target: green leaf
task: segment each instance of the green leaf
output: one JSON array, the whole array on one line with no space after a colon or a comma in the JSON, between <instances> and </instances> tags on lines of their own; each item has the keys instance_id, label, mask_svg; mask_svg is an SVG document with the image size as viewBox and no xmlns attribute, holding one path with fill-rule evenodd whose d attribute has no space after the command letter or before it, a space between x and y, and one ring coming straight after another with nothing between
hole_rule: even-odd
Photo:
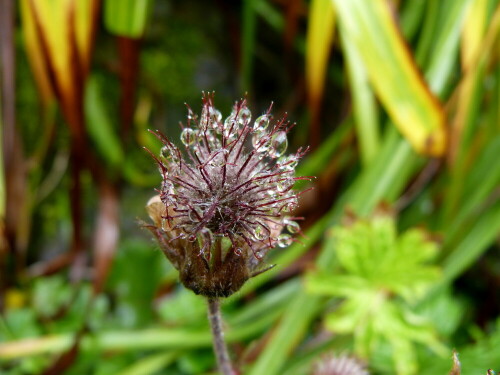
<instances>
[{"instance_id":1,"label":"green leaf","mask_svg":"<svg viewBox=\"0 0 500 375\"><path fill-rule=\"evenodd\" d=\"M309 109L313 113L312 118L316 117L322 101L329 54L333 38L334 30L334 14L332 4L330 0L313 0L310 5L306 41L305 72L308 94Z\"/></svg>"},{"instance_id":2,"label":"green leaf","mask_svg":"<svg viewBox=\"0 0 500 375\"><path fill-rule=\"evenodd\" d=\"M121 164L124 158L124 154L119 137L117 135L113 123L104 106L104 102L97 77L90 77L87 84L85 92L85 112L87 129L90 136L94 142L99 153L102 157L113 169L117 168L121 168Z\"/></svg>"},{"instance_id":3,"label":"green leaf","mask_svg":"<svg viewBox=\"0 0 500 375\"><path fill-rule=\"evenodd\" d=\"M437 247L422 230L412 229L398 236L394 218L382 212L367 220L358 219L350 222L343 226L334 228L332 232L337 258L342 270L337 273L323 269L317 273L310 272L306 280L307 289L313 293L343 298L341 305L326 316L326 326L335 333L353 334L357 354L368 359L381 343L389 344L393 352L393 359L398 375L415 374L417 368L415 343L424 344L439 353L445 352L444 346L438 341L434 327L425 317L415 314L408 303L413 303L427 292L440 275L438 268L428 264L437 255Z\"/></svg>"},{"instance_id":4,"label":"green leaf","mask_svg":"<svg viewBox=\"0 0 500 375\"><path fill-rule=\"evenodd\" d=\"M346 33L346 39L352 42L358 50L375 91L398 129L412 145L417 152L428 155L441 156L445 150L446 137L443 110L428 88L416 66L402 39L387 2L382 0L353 0L349 1L333 0L339 17L339 25L342 33Z\"/></svg>"},{"instance_id":5,"label":"green leaf","mask_svg":"<svg viewBox=\"0 0 500 375\"><path fill-rule=\"evenodd\" d=\"M375 96L369 84L369 78L361 57L354 43L349 38L349 33L341 33L342 47L344 51L347 65L346 69L348 74L353 103L353 110L357 135L359 142L360 153L363 164L366 168L379 151L380 144L380 140L377 105Z\"/></svg>"},{"instance_id":6,"label":"green leaf","mask_svg":"<svg viewBox=\"0 0 500 375\"><path fill-rule=\"evenodd\" d=\"M104 21L105 25L110 32L123 36L134 38L138 38L142 36L147 22L147 18L153 3L153 0L105 0L104 7Z\"/></svg>"}]
</instances>

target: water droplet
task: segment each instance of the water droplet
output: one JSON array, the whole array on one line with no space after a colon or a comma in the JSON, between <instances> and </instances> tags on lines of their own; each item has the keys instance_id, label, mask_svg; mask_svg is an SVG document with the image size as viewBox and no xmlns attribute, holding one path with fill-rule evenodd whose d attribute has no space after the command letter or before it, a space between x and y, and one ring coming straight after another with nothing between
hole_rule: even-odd
<instances>
[{"instance_id":1,"label":"water droplet","mask_svg":"<svg viewBox=\"0 0 500 375\"><path fill-rule=\"evenodd\" d=\"M288 144L287 136L285 131L280 131L278 132L272 136L269 149L269 155L273 158L277 158L283 155L286 151Z\"/></svg>"},{"instance_id":2,"label":"water droplet","mask_svg":"<svg viewBox=\"0 0 500 375\"><path fill-rule=\"evenodd\" d=\"M268 238L268 230L261 225L257 225L254 231L253 235L256 240L260 241L264 240Z\"/></svg>"},{"instance_id":3,"label":"water droplet","mask_svg":"<svg viewBox=\"0 0 500 375\"><path fill-rule=\"evenodd\" d=\"M185 146L189 146L194 144L196 140L197 132L190 128L184 128L182 132L180 137L182 142Z\"/></svg>"},{"instance_id":4,"label":"water droplet","mask_svg":"<svg viewBox=\"0 0 500 375\"><path fill-rule=\"evenodd\" d=\"M298 205L298 201L296 197L293 197L283 205L281 211L284 212L292 212Z\"/></svg>"},{"instance_id":5,"label":"water droplet","mask_svg":"<svg viewBox=\"0 0 500 375\"><path fill-rule=\"evenodd\" d=\"M203 213L202 213L198 210L195 208L191 210L190 210L188 214L188 216L191 221L196 223L199 222L201 217L203 217Z\"/></svg>"},{"instance_id":6,"label":"water droplet","mask_svg":"<svg viewBox=\"0 0 500 375\"><path fill-rule=\"evenodd\" d=\"M276 194L276 191L275 191L271 189L270 189L266 191L266 194L270 197L274 198Z\"/></svg>"},{"instance_id":7,"label":"water droplet","mask_svg":"<svg viewBox=\"0 0 500 375\"><path fill-rule=\"evenodd\" d=\"M254 183L257 185L261 186L270 183L269 179L270 178L265 176L267 176L267 172L260 170L262 171L259 171L252 176L252 179L254 179Z\"/></svg>"},{"instance_id":8,"label":"water droplet","mask_svg":"<svg viewBox=\"0 0 500 375\"><path fill-rule=\"evenodd\" d=\"M267 115L262 115L255 120L254 125L253 127L254 131L260 131L260 132L264 130L268 127L270 121L270 117Z\"/></svg>"},{"instance_id":9,"label":"water droplet","mask_svg":"<svg viewBox=\"0 0 500 375\"><path fill-rule=\"evenodd\" d=\"M276 188L279 193L282 193L290 189L291 185L292 187L295 181L292 177L285 177L277 181Z\"/></svg>"},{"instance_id":10,"label":"water droplet","mask_svg":"<svg viewBox=\"0 0 500 375\"><path fill-rule=\"evenodd\" d=\"M287 247L288 246L292 243L292 238L290 235L286 234L282 234L278 236L277 241L277 246L283 248Z\"/></svg>"},{"instance_id":11,"label":"water droplet","mask_svg":"<svg viewBox=\"0 0 500 375\"><path fill-rule=\"evenodd\" d=\"M251 116L251 111L245 106L241 108L240 109L238 113L238 123L243 126L244 125L249 124L252 114Z\"/></svg>"},{"instance_id":12,"label":"water droplet","mask_svg":"<svg viewBox=\"0 0 500 375\"><path fill-rule=\"evenodd\" d=\"M298 158L294 155L290 155L280 158L277 162L277 167L283 170L288 170L290 171L295 169L295 168L298 164Z\"/></svg>"},{"instance_id":13,"label":"water droplet","mask_svg":"<svg viewBox=\"0 0 500 375\"><path fill-rule=\"evenodd\" d=\"M242 248L238 248L240 247L234 249L234 251L235 255L240 256L241 256L242 252L243 252Z\"/></svg>"},{"instance_id":14,"label":"water droplet","mask_svg":"<svg viewBox=\"0 0 500 375\"><path fill-rule=\"evenodd\" d=\"M217 123L221 122L222 116L221 112L214 107L210 107L209 113L210 117L210 118L213 122Z\"/></svg>"},{"instance_id":15,"label":"water droplet","mask_svg":"<svg viewBox=\"0 0 500 375\"><path fill-rule=\"evenodd\" d=\"M188 117L187 115L188 120L193 121L197 121L198 117L198 115L193 112L191 108L188 108Z\"/></svg>"},{"instance_id":16,"label":"water droplet","mask_svg":"<svg viewBox=\"0 0 500 375\"><path fill-rule=\"evenodd\" d=\"M208 104L203 107L201 117L201 122L200 122L203 127L208 128L216 129L218 128L222 118L222 116L221 112L211 105Z\"/></svg>"},{"instance_id":17,"label":"water droplet","mask_svg":"<svg viewBox=\"0 0 500 375\"><path fill-rule=\"evenodd\" d=\"M207 228L202 228L200 232L201 234L204 238L205 242L208 241L209 245L211 243L213 238L213 234L211 230Z\"/></svg>"},{"instance_id":18,"label":"water droplet","mask_svg":"<svg viewBox=\"0 0 500 375\"><path fill-rule=\"evenodd\" d=\"M300 232L300 226L297 222L287 219L285 221L284 219L284 224L286 224L286 229L292 234L296 234L296 233Z\"/></svg>"},{"instance_id":19,"label":"water droplet","mask_svg":"<svg viewBox=\"0 0 500 375\"><path fill-rule=\"evenodd\" d=\"M221 144L219 139L214 132L215 131L210 131L208 130L204 132L199 132L199 142L203 145L205 145L205 138L209 146L212 150L221 147Z\"/></svg>"},{"instance_id":20,"label":"water droplet","mask_svg":"<svg viewBox=\"0 0 500 375\"><path fill-rule=\"evenodd\" d=\"M229 137L231 133L235 132L235 131L237 127L237 121L234 114L232 114L224 120L223 131L224 136Z\"/></svg>"},{"instance_id":21,"label":"water droplet","mask_svg":"<svg viewBox=\"0 0 500 375\"><path fill-rule=\"evenodd\" d=\"M252 137L252 144L254 148L258 153L262 153L268 151L271 145L271 142L268 135L264 132L255 132Z\"/></svg>"},{"instance_id":22,"label":"water droplet","mask_svg":"<svg viewBox=\"0 0 500 375\"><path fill-rule=\"evenodd\" d=\"M167 163L174 163L178 161L178 154L176 149L172 146L163 146L161 149L160 153L160 157Z\"/></svg>"},{"instance_id":23,"label":"water droplet","mask_svg":"<svg viewBox=\"0 0 500 375\"><path fill-rule=\"evenodd\" d=\"M187 238L188 241L190 242L194 242L197 238L196 234L190 234Z\"/></svg>"}]
</instances>

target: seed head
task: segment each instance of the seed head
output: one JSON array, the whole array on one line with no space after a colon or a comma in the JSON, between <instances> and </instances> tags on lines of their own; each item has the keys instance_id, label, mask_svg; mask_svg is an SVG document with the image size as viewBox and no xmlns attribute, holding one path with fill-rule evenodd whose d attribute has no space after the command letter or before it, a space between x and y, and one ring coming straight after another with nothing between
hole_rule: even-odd
<instances>
[{"instance_id":1,"label":"seed head","mask_svg":"<svg viewBox=\"0 0 500 375\"><path fill-rule=\"evenodd\" d=\"M313 371L313 375L369 375L369 374L364 365L360 362L354 358L348 356L343 354L339 356L328 356L323 358L318 362L316 364Z\"/></svg>"},{"instance_id":2,"label":"seed head","mask_svg":"<svg viewBox=\"0 0 500 375\"><path fill-rule=\"evenodd\" d=\"M290 216L298 203L298 194L292 190L295 181L302 178L295 176L295 167L306 150L299 149L294 155L284 156L288 145L287 134L292 125L284 118L275 122L269 111L253 120L245 100L236 102L230 115L225 120L213 104L213 95L204 95L201 116L196 116L188 106L187 126L182 125L181 140L184 147L180 149L159 131L152 132L164 143L160 156L154 156L162 176L162 184L158 195L147 206L155 225L148 228L154 233L167 257L180 272L181 282L196 293L208 296L227 296L239 289L248 278L261 272L262 259L269 249L289 246L293 240L292 236L301 230L295 218Z\"/></svg>"}]
</instances>

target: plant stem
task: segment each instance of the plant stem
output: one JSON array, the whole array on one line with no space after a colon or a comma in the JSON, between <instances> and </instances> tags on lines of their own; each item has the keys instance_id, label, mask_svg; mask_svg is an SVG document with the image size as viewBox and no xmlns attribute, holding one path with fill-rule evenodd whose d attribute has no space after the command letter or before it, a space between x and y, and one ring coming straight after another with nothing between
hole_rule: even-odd
<instances>
[{"instance_id":1,"label":"plant stem","mask_svg":"<svg viewBox=\"0 0 500 375\"><path fill-rule=\"evenodd\" d=\"M220 372L224 375L235 375L224 339L220 306L220 300L217 298L208 298L208 316L212 333L214 350Z\"/></svg>"}]
</instances>

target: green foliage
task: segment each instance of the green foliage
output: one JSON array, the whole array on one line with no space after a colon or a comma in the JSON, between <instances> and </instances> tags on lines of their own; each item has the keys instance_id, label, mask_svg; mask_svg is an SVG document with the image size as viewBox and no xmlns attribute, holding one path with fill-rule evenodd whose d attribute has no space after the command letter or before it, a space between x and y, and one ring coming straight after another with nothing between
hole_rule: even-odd
<instances>
[{"instance_id":1,"label":"green foliage","mask_svg":"<svg viewBox=\"0 0 500 375\"><path fill-rule=\"evenodd\" d=\"M99 81L96 77L91 77L88 82L85 92L85 111L87 118L88 133L94 142L99 153L113 171L120 168L124 158L124 153L121 146L119 138L117 135L116 127L111 120L104 107L104 102Z\"/></svg>"},{"instance_id":2,"label":"green foliage","mask_svg":"<svg viewBox=\"0 0 500 375\"><path fill-rule=\"evenodd\" d=\"M104 0L104 18L106 27L112 32L123 36L136 38L141 37L147 24L147 18L153 4L153 0L118 0Z\"/></svg>"},{"instance_id":3,"label":"green foliage","mask_svg":"<svg viewBox=\"0 0 500 375\"><path fill-rule=\"evenodd\" d=\"M179 375L215 373L205 302L176 283L178 276L136 221L145 218L144 206L161 182L145 147L157 155L160 145L146 129L159 129L176 141L187 112L183 102L198 105L201 93L215 90L222 113L227 114L233 101L245 96L258 113L266 110L272 99L277 116L284 112L298 125L291 130L289 147L314 146L299 165L297 175L318 177L311 183L305 180L297 182L297 190L315 188L303 194L300 209L291 215L303 216L303 236L288 248L270 251L268 262L277 266L253 279L223 304L227 340L240 372L247 375L308 375L314 363L326 355L354 352L365 357L371 375L415 374L446 375L452 366L452 348L457 350L464 375L486 374L488 368L500 369L499 239L500 227L500 134L499 0L405 0L301 1L187 2L140 0L71 1L37 0L22 0L14 4L45 4L40 20L50 20L37 31L47 31L48 48L42 52L34 27L29 34L26 14L14 14L14 51L2 44L2 58L15 53L15 92L5 92L4 80L0 84L1 98L15 97L15 124L6 123L7 101L2 102L3 169L0 188L6 210L0 220L0 374L13 375L41 374L73 345L76 333L84 329L78 352L64 374ZM113 222L120 235L115 251L103 254L96 233L104 218ZM42 88L40 67L61 59L66 63L48 70L45 84L63 83L66 91ZM114 188L115 217L102 193L108 185ZM381 203L397 212L397 218L373 213ZM367 219L340 223L346 210ZM106 280L104 288L95 294L95 279ZM434 145L440 159L423 156ZM90 3L101 4L94 17L87 7ZM76 39L68 38L70 25L76 25ZM0 34L8 36L7 23L0 22ZM78 14L64 13L72 1ZM440 238L433 243L426 231ZM109 261L108 275L101 259Z\"/></svg>"},{"instance_id":4,"label":"green foliage","mask_svg":"<svg viewBox=\"0 0 500 375\"><path fill-rule=\"evenodd\" d=\"M332 235L335 240L335 247L329 250L335 252L340 268L337 273L332 270L309 274L306 280L307 289L312 293L342 298L342 303L326 316L326 326L334 332L344 334L354 334L355 351L364 358L370 358L378 346L385 343L390 345L398 374L415 374L417 367L416 351L413 343L420 343L441 354L446 353L444 346L439 342L432 322L415 312L413 306L428 292L430 287L439 277L439 269L431 263L437 256L437 245L428 239L424 231L417 229L411 229L398 236L394 218L386 214L379 214L367 220L357 219L352 223L332 229Z\"/></svg>"}]
</instances>

